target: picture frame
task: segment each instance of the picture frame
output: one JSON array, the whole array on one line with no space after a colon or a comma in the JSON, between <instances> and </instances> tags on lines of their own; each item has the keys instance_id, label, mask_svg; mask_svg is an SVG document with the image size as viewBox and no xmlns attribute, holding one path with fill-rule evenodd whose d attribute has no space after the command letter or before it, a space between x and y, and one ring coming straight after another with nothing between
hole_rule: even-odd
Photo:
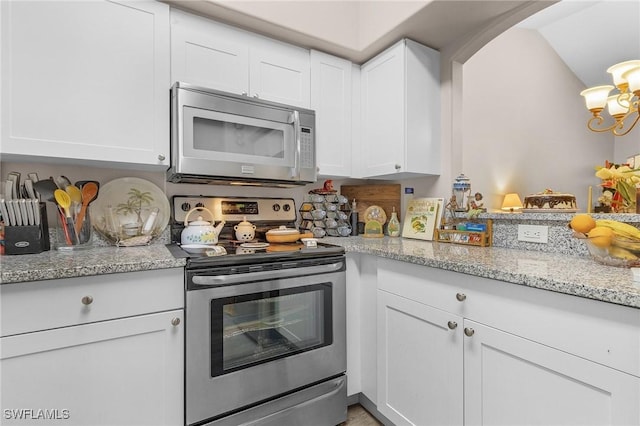
<instances>
[{"instance_id":1,"label":"picture frame","mask_svg":"<svg viewBox=\"0 0 640 426\"><path fill-rule=\"evenodd\" d=\"M414 198L408 202L407 209L404 219L402 233L402 237L407 238L411 238L425 240L433 240L436 235L436 229L441 222L444 209L444 198L439 198L425 197L423 198Z\"/></svg>"}]
</instances>

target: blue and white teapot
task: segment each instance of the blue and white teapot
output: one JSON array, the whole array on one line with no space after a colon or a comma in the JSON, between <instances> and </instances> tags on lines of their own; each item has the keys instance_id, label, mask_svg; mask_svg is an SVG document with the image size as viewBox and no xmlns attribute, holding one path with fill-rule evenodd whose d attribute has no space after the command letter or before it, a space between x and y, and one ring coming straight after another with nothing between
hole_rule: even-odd
<instances>
[{"instance_id":1,"label":"blue and white teapot","mask_svg":"<svg viewBox=\"0 0 640 426\"><path fill-rule=\"evenodd\" d=\"M184 225L185 226L181 234L181 245L194 244L206 244L213 245L218 242L218 237L225 223L224 220L214 227L215 218L211 211L203 207L197 207L190 210L185 217ZM212 217L212 222L205 221L202 216L198 216L196 220L189 223L188 220L190 214L195 211L206 211Z\"/></svg>"}]
</instances>

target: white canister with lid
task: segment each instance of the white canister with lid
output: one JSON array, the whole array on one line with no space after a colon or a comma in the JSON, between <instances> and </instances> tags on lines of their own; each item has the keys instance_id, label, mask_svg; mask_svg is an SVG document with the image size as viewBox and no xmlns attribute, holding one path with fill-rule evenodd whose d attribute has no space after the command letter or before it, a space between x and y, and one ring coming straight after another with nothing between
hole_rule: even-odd
<instances>
[{"instance_id":1,"label":"white canister with lid","mask_svg":"<svg viewBox=\"0 0 640 426\"><path fill-rule=\"evenodd\" d=\"M236 240L241 241L252 241L255 237L255 232L256 226L247 221L245 217L247 216L243 217L243 221L234 226Z\"/></svg>"}]
</instances>

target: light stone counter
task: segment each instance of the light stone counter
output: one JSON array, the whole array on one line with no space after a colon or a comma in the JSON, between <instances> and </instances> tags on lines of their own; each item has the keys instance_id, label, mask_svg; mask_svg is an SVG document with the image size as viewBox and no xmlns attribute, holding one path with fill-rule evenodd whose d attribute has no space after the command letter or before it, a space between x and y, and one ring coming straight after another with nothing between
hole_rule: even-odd
<instances>
[{"instance_id":1,"label":"light stone counter","mask_svg":"<svg viewBox=\"0 0 640 426\"><path fill-rule=\"evenodd\" d=\"M65 278L126 272L130 272L179 267L184 267L185 259L176 259L163 244L153 244L148 246L134 247L94 247L90 249L68 252L53 250L31 255L7 255L0 257L0 283L4 284L31 281Z\"/></svg>"},{"instance_id":2,"label":"light stone counter","mask_svg":"<svg viewBox=\"0 0 640 426\"><path fill-rule=\"evenodd\" d=\"M631 270L600 265L585 255L572 255L499 247L489 247L485 248L399 238L327 237L321 241L343 246L347 252L361 253L483 277L632 307L640 308L640 283L633 283ZM0 257L0 283L11 283L169 268L185 266L185 259L175 259L162 243L143 247L97 247L84 251L66 253L54 250L35 255L5 256Z\"/></svg>"},{"instance_id":3,"label":"light stone counter","mask_svg":"<svg viewBox=\"0 0 640 426\"><path fill-rule=\"evenodd\" d=\"M600 265L587 256L575 256L537 251L522 250L500 247L478 247L399 238L329 237L321 241L343 246L347 252L361 253L483 277L511 283L633 307L640 308L640 283L634 283L631 269Z\"/></svg>"}]
</instances>

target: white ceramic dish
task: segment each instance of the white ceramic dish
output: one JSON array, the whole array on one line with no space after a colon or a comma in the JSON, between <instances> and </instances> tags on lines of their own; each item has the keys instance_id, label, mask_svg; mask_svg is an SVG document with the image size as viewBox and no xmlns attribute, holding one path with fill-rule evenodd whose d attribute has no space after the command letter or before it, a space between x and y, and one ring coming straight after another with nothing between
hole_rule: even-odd
<instances>
[{"instance_id":1,"label":"white ceramic dish","mask_svg":"<svg viewBox=\"0 0 640 426\"><path fill-rule=\"evenodd\" d=\"M170 207L167 197L160 188L148 180L132 177L116 178L102 186L96 200L90 204L90 211L93 225L104 235L112 237L114 242L134 236L124 232L127 226L137 223L140 230L144 228L145 223L153 210L157 209L157 214L148 234L155 237L161 234L168 224L170 215ZM114 223L110 225L110 219L107 212L108 206L112 208Z\"/></svg>"},{"instance_id":2,"label":"white ceramic dish","mask_svg":"<svg viewBox=\"0 0 640 426\"><path fill-rule=\"evenodd\" d=\"M261 242L254 242L256 243L246 242L248 243L244 243L240 244L240 247L247 248L251 248L255 249L260 248L265 248L269 246L270 245L269 243Z\"/></svg>"},{"instance_id":3,"label":"white ceramic dish","mask_svg":"<svg viewBox=\"0 0 640 426\"><path fill-rule=\"evenodd\" d=\"M179 246L184 250L189 253L196 254L200 254L205 253L209 251L221 252L222 250L226 254L224 247L213 244L214 245L202 244L186 244Z\"/></svg>"}]
</instances>

